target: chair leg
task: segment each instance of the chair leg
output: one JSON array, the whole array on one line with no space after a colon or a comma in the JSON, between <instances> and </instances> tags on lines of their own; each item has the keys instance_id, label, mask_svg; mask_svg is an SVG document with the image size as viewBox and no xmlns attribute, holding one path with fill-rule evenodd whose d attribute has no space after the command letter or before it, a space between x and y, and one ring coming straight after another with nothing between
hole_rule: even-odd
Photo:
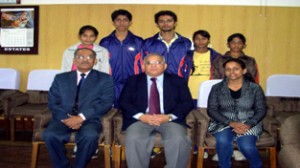
<instances>
[{"instance_id":1,"label":"chair leg","mask_svg":"<svg viewBox=\"0 0 300 168\"><path fill-rule=\"evenodd\" d=\"M108 145L104 145L104 154L105 168L110 168L111 166L110 151L110 147L112 146Z\"/></svg>"},{"instance_id":2,"label":"chair leg","mask_svg":"<svg viewBox=\"0 0 300 168\"><path fill-rule=\"evenodd\" d=\"M15 123L15 119L16 118L12 117L10 119L10 141L13 142L14 142L14 135Z\"/></svg>"},{"instance_id":3,"label":"chair leg","mask_svg":"<svg viewBox=\"0 0 300 168\"><path fill-rule=\"evenodd\" d=\"M276 147L271 147L269 148L270 162L270 168L276 168Z\"/></svg>"},{"instance_id":4,"label":"chair leg","mask_svg":"<svg viewBox=\"0 0 300 168\"><path fill-rule=\"evenodd\" d=\"M33 142L32 145L33 145L32 148L32 153L31 164L31 168L36 168L37 164L37 160L38 156L39 148L40 143L38 142Z\"/></svg>"},{"instance_id":5,"label":"chair leg","mask_svg":"<svg viewBox=\"0 0 300 168\"><path fill-rule=\"evenodd\" d=\"M4 125L5 123L5 130L6 134L5 139L8 140L9 140L10 136L9 137L10 133L9 130L10 132L10 123L9 118L5 117L4 120L5 120Z\"/></svg>"},{"instance_id":6,"label":"chair leg","mask_svg":"<svg viewBox=\"0 0 300 168\"><path fill-rule=\"evenodd\" d=\"M10 138L9 135L9 126L10 128L9 123L9 119L5 116L0 116L0 122L1 128L2 126L5 132L5 140L9 139Z\"/></svg>"},{"instance_id":7,"label":"chair leg","mask_svg":"<svg viewBox=\"0 0 300 168\"><path fill-rule=\"evenodd\" d=\"M121 165L122 163L122 162L126 160L125 151L126 150L125 146L122 146L121 149Z\"/></svg>"},{"instance_id":8,"label":"chair leg","mask_svg":"<svg viewBox=\"0 0 300 168\"><path fill-rule=\"evenodd\" d=\"M204 149L206 148L199 146L198 149L198 155L197 164L197 168L203 168L204 153Z\"/></svg>"},{"instance_id":9,"label":"chair leg","mask_svg":"<svg viewBox=\"0 0 300 168\"><path fill-rule=\"evenodd\" d=\"M114 167L116 168L120 168L121 164L121 155L122 151L121 153L122 148L123 147L119 145L115 145L114 148L114 152L113 153L114 157L113 161L114 159Z\"/></svg>"},{"instance_id":10,"label":"chair leg","mask_svg":"<svg viewBox=\"0 0 300 168\"><path fill-rule=\"evenodd\" d=\"M191 168L192 167L193 155L193 147L190 152L190 157L187 168Z\"/></svg>"}]
</instances>

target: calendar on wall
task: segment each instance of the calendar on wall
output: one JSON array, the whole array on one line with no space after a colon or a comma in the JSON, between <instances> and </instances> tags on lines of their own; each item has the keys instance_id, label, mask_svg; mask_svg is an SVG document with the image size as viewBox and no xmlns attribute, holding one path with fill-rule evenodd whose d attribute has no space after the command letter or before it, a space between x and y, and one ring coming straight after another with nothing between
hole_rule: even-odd
<instances>
[{"instance_id":1,"label":"calendar on wall","mask_svg":"<svg viewBox=\"0 0 300 168\"><path fill-rule=\"evenodd\" d=\"M0 24L0 54L38 54L38 20L39 6L12 6L8 7L8 6L4 7L0 6L1 21Z\"/></svg>"}]
</instances>

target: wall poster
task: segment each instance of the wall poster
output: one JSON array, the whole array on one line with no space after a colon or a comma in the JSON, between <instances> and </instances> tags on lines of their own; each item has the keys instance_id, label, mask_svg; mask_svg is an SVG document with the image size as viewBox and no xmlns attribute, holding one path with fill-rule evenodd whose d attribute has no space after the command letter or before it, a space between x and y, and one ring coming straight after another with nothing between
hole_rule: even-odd
<instances>
[{"instance_id":1,"label":"wall poster","mask_svg":"<svg viewBox=\"0 0 300 168\"><path fill-rule=\"evenodd\" d=\"M1 23L0 24L0 54L38 54L38 28L39 6L0 6Z\"/></svg>"}]
</instances>

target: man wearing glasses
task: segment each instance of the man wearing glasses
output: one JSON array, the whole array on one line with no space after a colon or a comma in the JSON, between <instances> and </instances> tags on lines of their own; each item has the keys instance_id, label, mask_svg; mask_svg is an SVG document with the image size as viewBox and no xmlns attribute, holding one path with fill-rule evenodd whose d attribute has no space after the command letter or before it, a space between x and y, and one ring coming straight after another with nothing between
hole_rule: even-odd
<instances>
[{"instance_id":1,"label":"man wearing glasses","mask_svg":"<svg viewBox=\"0 0 300 168\"><path fill-rule=\"evenodd\" d=\"M56 75L49 92L48 99L48 106L52 114L52 121L51 121L43 134L43 139L44 139L52 161L52 167L71 167L70 163L66 156L66 150L64 144L69 141L71 132L76 132L75 141L76 141L77 149L76 158L73 167L85 167L98 147L98 141L101 130L101 125L100 121L101 117L111 109L114 99L114 94L113 81L112 77L107 74L92 69L97 62L96 57L96 53L92 49L86 48L82 48L75 51L74 64L77 64L77 70Z\"/></svg>"},{"instance_id":2,"label":"man wearing glasses","mask_svg":"<svg viewBox=\"0 0 300 168\"><path fill-rule=\"evenodd\" d=\"M167 163L166 168L187 167L189 159L191 146L191 140L187 135L185 119L188 114L193 107L193 102L186 81L176 75L163 72L167 69L167 65L163 56L156 54L149 54L144 59L143 68L145 72L128 78L121 94L119 104L123 114L123 128L126 132L125 140L126 154L126 160L129 168L144 168L149 167L151 153L156 137L156 133L160 133L162 138L161 143L163 144Z\"/></svg>"},{"instance_id":3,"label":"man wearing glasses","mask_svg":"<svg viewBox=\"0 0 300 168\"><path fill-rule=\"evenodd\" d=\"M160 54L164 56L167 64L168 64L168 68L165 71L172 74L176 74L181 77L188 79L189 73L188 67L190 67L193 61L186 57L187 51L191 50L191 41L188 39L175 32L175 30L177 23L177 18L176 14L172 11L165 10L167 11L160 11L154 15L155 22L160 31L160 32L149 38L145 40L143 47L143 57L150 53L155 53Z\"/></svg>"}]
</instances>

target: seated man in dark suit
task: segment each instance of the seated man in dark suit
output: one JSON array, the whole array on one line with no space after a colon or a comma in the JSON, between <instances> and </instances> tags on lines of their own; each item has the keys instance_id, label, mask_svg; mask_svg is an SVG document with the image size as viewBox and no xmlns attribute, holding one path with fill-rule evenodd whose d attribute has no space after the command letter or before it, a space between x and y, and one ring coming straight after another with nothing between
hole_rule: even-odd
<instances>
[{"instance_id":1,"label":"seated man in dark suit","mask_svg":"<svg viewBox=\"0 0 300 168\"><path fill-rule=\"evenodd\" d=\"M178 76L165 73L164 72L167 67L163 56L156 54L150 54L144 58L144 63L143 67L145 73L129 77L120 97L119 105L123 112L123 130L126 130L126 137L125 142L127 163L129 168L145 168L149 167L150 157L152 149L154 145L155 137L155 133L159 132L162 136L162 145L163 143L167 163L166 168L182 168L187 167L189 159L191 147L191 140L187 135L185 119L188 114L193 107L193 102L186 81Z\"/></svg>"},{"instance_id":2,"label":"seated man in dark suit","mask_svg":"<svg viewBox=\"0 0 300 168\"><path fill-rule=\"evenodd\" d=\"M76 139L77 148L76 159L73 167L80 168L85 168L98 146L98 139L102 128L101 127L100 118L111 109L114 99L114 88L112 78L107 74L92 69L94 64L96 64L96 54L92 49L84 48L75 50L74 64L75 62L77 65L77 71L68 72L57 75L54 80L50 89L48 97L48 106L52 113L53 118L44 132L43 136L52 161L52 167L59 168L66 168L71 167L70 163L66 156L66 152L64 144L68 142L70 138L70 134L75 131L76 133L75 139Z\"/></svg>"}]
</instances>

